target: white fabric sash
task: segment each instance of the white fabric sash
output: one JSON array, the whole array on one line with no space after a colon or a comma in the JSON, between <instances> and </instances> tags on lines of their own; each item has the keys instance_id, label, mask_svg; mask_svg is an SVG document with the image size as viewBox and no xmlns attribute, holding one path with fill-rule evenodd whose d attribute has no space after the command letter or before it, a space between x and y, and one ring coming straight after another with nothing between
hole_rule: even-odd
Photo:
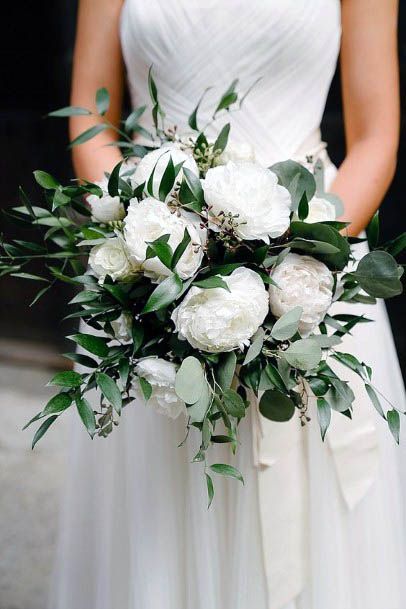
<instances>
[{"instance_id":1,"label":"white fabric sash","mask_svg":"<svg viewBox=\"0 0 406 609\"><path fill-rule=\"evenodd\" d=\"M265 573L268 587L269 609L281 609L298 595L304 588L307 576L306 569L309 553L307 532L308 528L308 484L306 444L307 429L301 427L299 417L295 416L289 423L274 423L264 418L259 412L254 394L252 396L253 458L258 470L258 487ZM340 488L348 509L352 510L365 495L375 479L378 461L378 441L372 409L360 378L340 364L334 366L341 379L349 381L355 394L354 410L352 420L333 411L332 423L326 437L326 449L333 458ZM326 182L330 183L337 171L325 152L325 146L318 132L311 136L296 158L303 162L306 155L314 155L324 161ZM368 347L365 338L366 334L355 331L355 337L346 335L338 349L342 351L361 355L367 353ZM313 424L317 424L316 399L310 396L308 408ZM348 305L335 303L334 312L348 312ZM351 305L351 312L359 315L358 305ZM361 306L363 313L366 306Z\"/></svg>"}]
</instances>

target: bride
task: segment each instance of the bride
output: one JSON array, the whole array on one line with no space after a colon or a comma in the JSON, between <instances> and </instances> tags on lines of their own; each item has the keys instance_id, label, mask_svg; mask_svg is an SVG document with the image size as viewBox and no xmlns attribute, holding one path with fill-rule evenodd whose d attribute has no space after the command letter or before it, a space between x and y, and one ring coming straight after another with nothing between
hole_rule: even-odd
<instances>
[{"instance_id":1,"label":"bride","mask_svg":"<svg viewBox=\"0 0 406 609\"><path fill-rule=\"evenodd\" d=\"M207 511L203 476L196 475L197 464L191 464L193 440L178 449L184 431L182 421L169 421L137 403L126 408L122 424L109 440L90 442L81 425L75 426L50 609L404 609L406 605L406 550L404 496L406 470L401 470L400 452L354 378L346 373L356 392L353 422L334 420L323 445L314 419L302 430L296 420L284 425L265 421L256 412L242 421L235 463L244 474L245 487L219 478L213 507ZM255 147L258 160L267 166L285 159L323 159L329 189L341 197L352 236L360 233L382 200L395 170L399 120L396 42L397 0L190 0L80 0L71 103L91 108L96 89L105 85L111 94L110 122L120 123L125 64L133 105L148 104L147 73L151 63L168 123L182 126L204 88L211 86L201 119L209 118L211 104L235 77L240 79L242 89L261 77L240 112L230 115L234 142L249 142ZM404 408L403 385L383 303L370 310L360 307L376 323L359 325L344 347L372 365L376 387L399 408ZM347 155L338 172L329 160L318 128L340 50L347 149ZM77 177L97 180L120 160L120 151L112 145L115 135L106 131L73 151ZM72 138L95 123L93 116L72 118ZM222 462L226 448L218 445L213 456Z\"/></svg>"}]
</instances>

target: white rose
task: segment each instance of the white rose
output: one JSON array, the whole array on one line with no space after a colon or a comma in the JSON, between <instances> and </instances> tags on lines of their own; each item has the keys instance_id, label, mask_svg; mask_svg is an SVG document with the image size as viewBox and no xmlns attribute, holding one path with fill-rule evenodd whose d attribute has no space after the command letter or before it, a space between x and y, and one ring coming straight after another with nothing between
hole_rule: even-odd
<instances>
[{"instance_id":1,"label":"white rose","mask_svg":"<svg viewBox=\"0 0 406 609\"><path fill-rule=\"evenodd\" d=\"M256 159L254 147L248 142L243 142L229 141L225 149L217 158L215 162L216 165L224 165L231 161L246 161L255 162Z\"/></svg>"},{"instance_id":2,"label":"white rose","mask_svg":"<svg viewBox=\"0 0 406 609\"><path fill-rule=\"evenodd\" d=\"M190 277L199 269L203 256L203 248L206 238L206 231L200 229L198 216L186 212L172 213L165 203L150 197L138 202L136 198L131 200L125 220L124 235L132 260L141 265L146 276L159 281L173 273L157 257L145 259L148 246L147 242L151 242L165 234L170 234L168 243L174 251L183 238L185 229L188 229L191 240L176 267L177 272L182 279Z\"/></svg>"},{"instance_id":3,"label":"white rose","mask_svg":"<svg viewBox=\"0 0 406 609\"><path fill-rule=\"evenodd\" d=\"M132 338L132 327L133 319L131 313L127 311L123 311L117 319L110 322L114 333L115 338L121 342L126 343L130 342Z\"/></svg>"},{"instance_id":4,"label":"white rose","mask_svg":"<svg viewBox=\"0 0 406 609\"><path fill-rule=\"evenodd\" d=\"M137 270L130 260L129 253L126 248L125 244L122 239L117 237L108 239L102 244L94 246L90 252L89 259L89 264L96 276L103 281L107 274L114 280L125 280Z\"/></svg>"},{"instance_id":5,"label":"white rose","mask_svg":"<svg viewBox=\"0 0 406 609\"><path fill-rule=\"evenodd\" d=\"M132 386L138 399L144 400L143 394L140 387L138 377L142 377L149 382L152 388L152 394L148 401L148 405L156 409L160 414L164 414L170 418L175 419L181 414L186 414L186 405L177 395L175 391L175 380L177 367L173 363L160 358L150 358L139 361L135 368L135 372L137 376L132 378Z\"/></svg>"},{"instance_id":6,"label":"white rose","mask_svg":"<svg viewBox=\"0 0 406 609\"><path fill-rule=\"evenodd\" d=\"M154 196L158 196L159 188L160 183L168 163L170 156L175 166L183 162L183 167L187 168L197 176L199 176L199 170L193 157L180 149L180 148L173 144L171 145L165 145L145 155L139 163L132 178L132 182L136 185L143 183L147 184L152 173L154 170L153 185L153 190ZM182 168L177 175L176 182L181 182L183 175Z\"/></svg>"},{"instance_id":7,"label":"white rose","mask_svg":"<svg viewBox=\"0 0 406 609\"><path fill-rule=\"evenodd\" d=\"M229 287L230 292L223 288L204 289L196 287L190 289L181 303L172 313L172 319L180 338L185 339L195 348L210 352L221 352L230 351L238 347L242 348L249 344L249 340L255 333L266 317L269 307L267 292L259 275L253 271L244 267L240 267L227 277L222 277Z\"/></svg>"},{"instance_id":8,"label":"white rose","mask_svg":"<svg viewBox=\"0 0 406 609\"><path fill-rule=\"evenodd\" d=\"M325 264L310 256L289 253L286 257L272 272L272 279L277 283L278 287L270 285L269 291L271 312L278 318L297 306L301 306L303 310L299 324L299 331L302 336L308 336L324 318L332 302L333 275Z\"/></svg>"},{"instance_id":9,"label":"white rose","mask_svg":"<svg viewBox=\"0 0 406 609\"><path fill-rule=\"evenodd\" d=\"M303 221L307 223L312 223L330 221L334 221L336 218L336 211L335 206L331 202L326 199L319 197L315 196L308 203L309 207L309 211L308 215Z\"/></svg>"},{"instance_id":10,"label":"white rose","mask_svg":"<svg viewBox=\"0 0 406 609\"><path fill-rule=\"evenodd\" d=\"M109 194L104 194L100 198L96 195L90 195L86 198L90 206L92 214L92 219L97 222L104 223L121 220L125 217L125 210L123 205L120 201L120 196L111 197Z\"/></svg>"},{"instance_id":11,"label":"white rose","mask_svg":"<svg viewBox=\"0 0 406 609\"><path fill-rule=\"evenodd\" d=\"M288 229L290 222L291 198L288 190L278 184L277 176L272 171L252 162L230 162L226 165L209 169L203 182L204 193L206 202L211 207L210 214L217 224L221 218L221 213L236 215L235 221L238 225L235 230L240 238L249 240L256 239L262 240L268 243L270 238L280 237Z\"/></svg>"}]
</instances>

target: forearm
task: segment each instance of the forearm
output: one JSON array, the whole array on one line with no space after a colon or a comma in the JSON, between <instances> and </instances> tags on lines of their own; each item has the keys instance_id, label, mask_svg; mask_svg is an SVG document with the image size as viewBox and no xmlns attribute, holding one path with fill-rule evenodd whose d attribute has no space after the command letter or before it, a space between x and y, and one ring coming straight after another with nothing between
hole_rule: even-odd
<instances>
[{"instance_id":1,"label":"forearm","mask_svg":"<svg viewBox=\"0 0 406 609\"><path fill-rule=\"evenodd\" d=\"M109 131L99 134L96 138L74 148L72 156L74 166L75 174L79 179L85 179L93 182L101 180L106 172L111 172L115 165L120 162L123 158L119 148L109 145L116 141L112 134Z\"/></svg>"},{"instance_id":2,"label":"forearm","mask_svg":"<svg viewBox=\"0 0 406 609\"><path fill-rule=\"evenodd\" d=\"M349 235L356 236L366 227L370 219L380 205L393 177L396 166L396 147L392 137L386 141L383 137L371 136L353 144L350 149L331 187L331 191L339 196L344 204L344 212L341 219L352 224L347 229Z\"/></svg>"}]
</instances>

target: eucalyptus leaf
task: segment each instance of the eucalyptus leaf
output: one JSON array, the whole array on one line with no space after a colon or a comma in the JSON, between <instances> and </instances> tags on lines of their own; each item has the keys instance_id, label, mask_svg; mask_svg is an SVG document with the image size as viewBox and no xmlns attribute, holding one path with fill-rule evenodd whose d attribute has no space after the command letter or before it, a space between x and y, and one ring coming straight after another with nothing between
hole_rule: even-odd
<instances>
[{"instance_id":1,"label":"eucalyptus leaf","mask_svg":"<svg viewBox=\"0 0 406 609\"><path fill-rule=\"evenodd\" d=\"M190 418L190 423L198 422L202 422L206 415L211 403L211 394L209 386L205 378L202 386L202 390L198 400L187 408L187 413Z\"/></svg>"},{"instance_id":2,"label":"eucalyptus leaf","mask_svg":"<svg viewBox=\"0 0 406 609\"><path fill-rule=\"evenodd\" d=\"M272 421L279 422L285 422L289 420L293 417L295 410L295 405L291 398L277 390L266 390L262 396L259 403L259 411L264 417Z\"/></svg>"},{"instance_id":3,"label":"eucalyptus leaf","mask_svg":"<svg viewBox=\"0 0 406 609\"><path fill-rule=\"evenodd\" d=\"M69 143L69 148L73 148L75 146L80 145L88 141L109 128L105 123L101 123L92 127L91 127L83 132L73 140Z\"/></svg>"},{"instance_id":4,"label":"eucalyptus leaf","mask_svg":"<svg viewBox=\"0 0 406 609\"><path fill-rule=\"evenodd\" d=\"M352 275L366 292L374 297L381 298L389 298L398 295L402 293L402 285L398 275L398 266L394 258L387 252L380 250L369 252L361 259L356 270Z\"/></svg>"},{"instance_id":5,"label":"eucalyptus leaf","mask_svg":"<svg viewBox=\"0 0 406 609\"><path fill-rule=\"evenodd\" d=\"M91 115L90 111L82 107L74 106L67 106L48 113L47 117L62 117L64 118L74 116L78 116Z\"/></svg>"},{"instance_id":6,"label":"eucalyptus leaf","mask_svg":"<svg viewBox=\"0 0 406 609\"><path fill-rule=\"evenodd\" d=\"M259 328L258 330L252 338L252 341L250 346L248 349L244 359L243 365L247 364L256 358L261 352L264 343L265 333L263 329Z\"/></svg>"},{"instance_id":7,"label":"eucalyptus leaf","mask_svg":"<svg viewBox=\"0 0 406 609\"><path fill-rule=\"evenodd\" d=\"M322 357L322 352L320 346L310 339L301 339L294 342L284 351L279 352L286 359L291 366L303 370L309 370L315 368L319 363Z\"/></svg>"},{"instance_id":8,"label":"eucalyptus leaf","mask_svg":"<svg viewBox=\"0 0 406 609\"><path fill-rule=\"evenodd\" d=\"M397 444L399 444L400 428L400 419L398 411L394 409L387 411L387 419L389 428Z\"/></svg>"},{"instance_id":9,"label":"eucalyptus leaf","mask_svg":"<svg viewBox=\"0 0 406 609\"><path fill-rule=\"evenodd\" d=\"M110 101L110 97L108 92L106 88L104 87L99 89L98 89L96 93L96 106L99 114L103 116L108 110L109 109Z\"/></svg>"},{"instance_id":10,"label":"eucalyptus leaf","mask_svg":"<svg viewBox=\"0 0 406 609\"><path fill-rule=\"evenodd\" d=\"M385 419L385 415L381 405L378 397L375 391L371 385L367 384L365 384L365 388L368 395L373 405L379 414Z\"/></svg>"},{"instance_id":11,"label":"eucalyptus leaf","mask_svg":"<svg viewBox=\"0 0 406 609\"><path fill-rule=\"evenodd\" d=\"M275 322L271 331L271 336L276 340L284 341L290 338L296 334L302 313L303 313L303 307L297 306L292 309L286 313Z\"/></svg>"},{"instance_id":12,"label":"eucalyptus leaf","mask_svg":"<svg viewBox=\"0 0 406 609\"><path fill-rule=\"evenodd\" d=\"M214 495L214 488L212 478L208 475L210 474L205 473L208 497L208 508L210 508Z\"/></svg>"},{"instance_id":13,"label":"eucalyptus leaf","mask_svg":"<svg viewBox=\"0 0 406 609\"><path fill-rule=\"evenodd\" d=\"M235 352L231 351L231 352L221 354L220 359L218 365L216 369L216 379L222 390L224 391L230 388L234 377L236 366L237 358Z\"/></svg>"},{"instance_id":14,"label":"eucalyptus leaf","mask_svg":"<svg viewBox=\"0 0 406 609\"><path fill-rule=\"evenodd\" d=\"M245 413L245 405L243 400L237 392L232 389L228 389L223 392L222 398L225 409L227 413L231 416L235 417L240 418L244 417Z\"/></svg>"},{"instance_id":15,"label":"eucalyptus leaf","mask_svg":"<svg viewBox=\"0 0 406 609\"><path fill-rule=\"evenodd\" d=\"M193 404L198 401L207 382L204 375L204 371L202 365L198 359L192 356L189 356L184 359L176 375L175 386L175 390L178 396L187 404Z\"/></svg>"},{"instance_id":16,"label":"eucalyptus leaf","mask_svg":"<svg viewBox=\"0 0 406 609\"><path fill-rule=\"evenodd\" d=\"M97 356L102 357L106 357L109 350L105 338L97 336L91 334L81 333L80 333L66 337L75 342L79 345L84 349Z\"/></svg>"},{"instance_id":17,"label":"eucalyptus leaf","mask_svg":"<svg viewBox=\"0 0 406 609\"><path fill-rule=\"evenodd\" d=\"M316 192L316 183L314 177L309 170L308 170L299 163L292 160L289 160L277 163L270 167L270 170L276 174L280 185L284 186L290 193L292 200L292 210L296 211L303 196L305 194L308 202L310 201Z\"/></svg>"}]
</instances>

